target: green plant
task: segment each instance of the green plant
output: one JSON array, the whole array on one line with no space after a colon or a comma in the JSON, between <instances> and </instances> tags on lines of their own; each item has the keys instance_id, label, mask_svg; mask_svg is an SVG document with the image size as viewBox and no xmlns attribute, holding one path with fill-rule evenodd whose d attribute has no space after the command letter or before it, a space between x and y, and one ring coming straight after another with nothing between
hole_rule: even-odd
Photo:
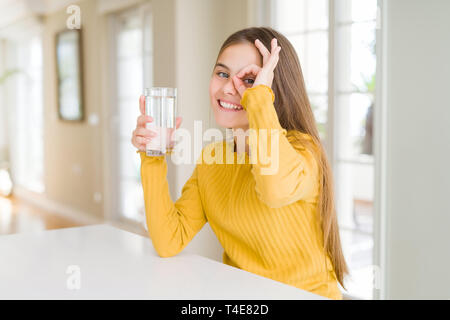
<instances>
[{"instance_id":1,"label":"green plant","mask_svg":"<svg viewBox=\"0 0 450 320\"><path fill-rule=\"evenodd\" d=\"M374 72L371 76L367 77L362 73L360 73L362 79L363 85L359 86L355 84L353 84L354 90L359 93L370 93L370 94L374 95L375 91L376 78L376 74Z\"/></svg>"},{"instance_id":2,"label":"green plant","mask_svg":"<svg viewBox=\"0 0 450 320\"><path fill-rule=\"evenodd\" d=\"M7 70L1 75L0 76L0 85L1 85L6 82L7 79L16 74L20 72L20 70L18 69L10 69L12 70Z\"/></svg>"}]
</instances>

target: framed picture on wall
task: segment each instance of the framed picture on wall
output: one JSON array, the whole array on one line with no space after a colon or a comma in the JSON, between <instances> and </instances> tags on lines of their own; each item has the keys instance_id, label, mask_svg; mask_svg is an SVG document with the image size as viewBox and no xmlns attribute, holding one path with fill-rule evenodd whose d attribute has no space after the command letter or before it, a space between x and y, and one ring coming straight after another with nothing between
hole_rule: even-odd
<instances>
[{"instance_id":1,"label":"framed picture on wall","mask_svg":"<svg viewBox=\"0 0 450 320\"><path fill-rule=\"evenodd\" d=\"M56 61L57 83L57 93L58 115L61 120L70 121L83 121L84 117L82 70L82 51L81 30L75 29L71 30L65 30L56 34Z\"/></svg>"}]
</instances>

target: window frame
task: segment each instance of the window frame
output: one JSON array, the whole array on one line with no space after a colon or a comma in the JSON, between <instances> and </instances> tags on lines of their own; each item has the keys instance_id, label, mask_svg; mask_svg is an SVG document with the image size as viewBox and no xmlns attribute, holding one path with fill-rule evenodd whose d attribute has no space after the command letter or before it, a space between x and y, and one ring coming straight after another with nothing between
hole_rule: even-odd
<instances>
[{"instance_id":1,"label":"window frame","mask_svg":"<svg viewBox=\"0 0 450 320\"><path fill-rule=\"evenodd\" d=\"M109 35L106 49L109 55L108 64L108 75L107 79L108 87L106 91L109 93L107 99L109 106L105 111L106 117L106 121L109 125L105 127L104 136L104 151L106 155L113 153L112 156L107 157L107 164L104 168L108 178L104 183L105 203L105 218L108 220L141 234L145 234L145 226L136 220L126 217L120 210L120 187L122 181L128 182L130 179L123 180L123 176L121 170L121 163L118 148L123 137L119 131L120 127L118 96L116 93L118 88L117 80L118 72L117 38L119 30L118 19L130 15L137 14L141 21L143 35L143 39L148 36L147 32L153 32L152 19L153 19L151 3L145 3L109 13L107 18L108 22L108 31ZM146 51L146 46L143 40L141 51L143 69L153 72L153 68L146 63L146 57L153 61L153 44L150 51ZM144 87L149 86L154 75L143 72L142 77L142 83ZM150 17L150 30L146 29L145 22L145 17ZM138 106L138 96L136 99L136 109Z\"/></svg>"},{"instance_id":2,"label":"window frame","mask_svg":"<svg viewBox=\"0 0 450 320\"><path fill-rule=\"evenodd\" d=\"M17 70L17 74L14 75L4 91L4 99L7 99L6 106L10 105L17 106L13 110L9 107L10 124L7 129L8 131L9 157L11 172L16 186L38 194L44 194L46 190L45 181L45 121L44 88L43 84L44 76L44 66L42 58L38 66L32 66L30 61L32 54L30 52L34 41L38 41L39 48L41 57L43 58L44 51L44 40L42 34L36 32L13 39L6 39L4 43L4 51L6 58L5 67ZM20 102L19 96L23 97L22 93L24 90L30 94L35 90L38 90L38 99L32 101L38 101L41 115L41 123L39 127L30 125L32 119L31 112L25 112L24 104ZM28 156L32 151L28 151L27 144L32 136L34 137L39 136L38 140L42 142L41 148L42 162L37 161L39 157L32 155ZM37 87L33 88L30 84L30 78L29 69L34 73L38 69ZM26 125L19 125L20 114L26 113ZM34 159L31 166L24 162L23 154L27 154L27 158ZM27 177L33 176L33 180L27 179ZM20 84L25 80L25 86ZM20 51L25 49L24 53Z\"/></svg>"},{"instance_id":3,"label":"window frame","mask_svg":"<svg viewBox=\"0 0 450 320\"><path fill-rule=\"evenodd\" d=\"M323 141L333 172L340 163L367 165L373 166L374 172L373 217L373 230L372 234L373 240L372 257L373 265L378 266L381 273L381 288L373 288L373 299L381 299L385 298L386 286L384 274L386 263L386 195L387 191L386 155L387 136L386 123L386 94L387 88L383 86L386 82L384 78L386 74L386 46L383 41L386 37L386 24L385 13L387 5L385 0L377 0L377 10L375 35L376 39L376 84L374 94L376 98L373 105L373 153L370 157L358 158L338 158L337 153L337 142L339 138L337 130L336 113L337 99L339 95L348 92L337 92L336 87L336 66L339 62L337 60L336 32L340 26L352 25L356 23L373 22L373 20L336 23L336 1L328 0L328 89L327 93L328 103L326 130L326 139ZM270 18L263 22L267 25L272 26L276 25L276 0L265 0L270 1L270 5L261 6L260 10L270 10L269 14L261 14Z\"/></svg>"}]
</instances>

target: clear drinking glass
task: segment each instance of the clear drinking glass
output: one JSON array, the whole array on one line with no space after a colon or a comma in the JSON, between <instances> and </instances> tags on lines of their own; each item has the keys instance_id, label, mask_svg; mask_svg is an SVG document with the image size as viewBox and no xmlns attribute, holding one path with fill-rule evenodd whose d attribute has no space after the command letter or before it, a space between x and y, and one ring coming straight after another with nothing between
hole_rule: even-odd
<instances>
[{"instance_id":1,"label":"clear drinking glass","mask_svg":"<svg viewBox=\"0 0 450 320\"><path fill-rule=\"evenodd\" d=\"M147 156L160 156L173 151L174 145L173 135L174 135L176 128L177 102L177 88L163 87L153 87L151 88L146 88L144 92L145 100L145 114L152 117L153 121L146 124L146 128L155 132L158 135L152 138L150 142L146 146L146 152Z\"/></svg>"}]
</instances>

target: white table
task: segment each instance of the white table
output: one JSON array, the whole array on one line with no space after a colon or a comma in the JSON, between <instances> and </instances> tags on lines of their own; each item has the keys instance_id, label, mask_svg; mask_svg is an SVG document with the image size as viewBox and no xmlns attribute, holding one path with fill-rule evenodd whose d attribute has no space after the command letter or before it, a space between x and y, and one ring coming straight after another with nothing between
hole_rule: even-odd
<instances>
[{"instance_id":1,"label":"white table","mask_svg":"<svg viewBox=\"0 0 450 320\"><path fill-rule=\"evenodd\" d=\"M89 226L45 231L35 233L0 236L0 299L169 299L173 300L184 299L190 300L207 299L326 299L321 296L266 278L196 255L181 253L174 257L162 258L157 255L149 238L130 233L108 225L93 225Z\"/></svg>"}]
</instances>

